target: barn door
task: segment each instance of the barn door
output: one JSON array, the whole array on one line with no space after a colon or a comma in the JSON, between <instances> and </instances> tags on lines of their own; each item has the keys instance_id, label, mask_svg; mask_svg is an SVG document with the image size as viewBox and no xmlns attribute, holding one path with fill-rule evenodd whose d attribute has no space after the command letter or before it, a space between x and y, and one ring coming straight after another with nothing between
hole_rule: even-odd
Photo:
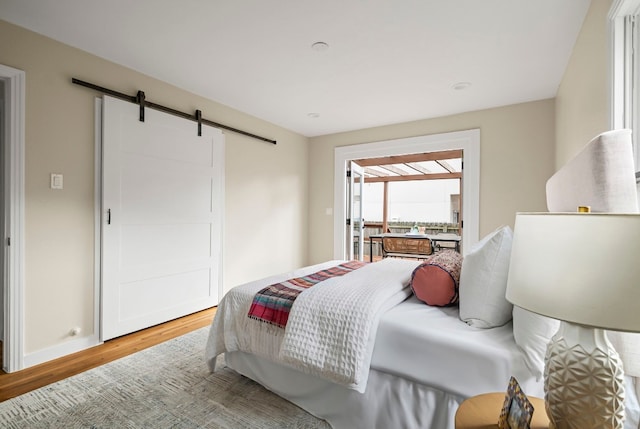
<instances>
[{"instance_id":1,"label":"barn door","mask_svg":"<svg viewBox=\"0 0 640 429\"><path fill-rule=\"evenodd\" d=\"M101 340L105 340L160 323L216 305L219 299L221 271L222 224L224 165L224 138L220 130L203 125L201 138L197 134L197 123L150 109L145 110L145 122L139 122L139 106L105 96L103 108L103 147Z\"/></svg>"}]
</instances>

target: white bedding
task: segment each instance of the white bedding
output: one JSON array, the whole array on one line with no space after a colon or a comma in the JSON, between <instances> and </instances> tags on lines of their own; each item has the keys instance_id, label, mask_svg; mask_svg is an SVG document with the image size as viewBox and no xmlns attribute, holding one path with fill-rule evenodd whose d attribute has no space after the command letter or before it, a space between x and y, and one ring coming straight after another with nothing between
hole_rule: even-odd
<instances>
[{"instance_id":1,"label":"white bedding","mask_svg":"<svg viewBox=\"0 0 640 429\"><path fill-rule=\"evenodd\" d=\"M334 277L319 283L300 294L292 307L280 349L280 361L302 372L322 377L334 382L363 392L366 386L377 327L380 316L387 310L397 305L411 295L409 284L413 270L419 265L419 261L390 258L366 265L343 276Z\"/></svg>"},{"instance_id":2,"label":"white bedding","mask_svg":"<svg viewBox=\"0 0 640 429\"><path fill-rule=\"evenodd\" d=\"M378 320L385 311L406 299L411 293L408 285L412 272L421 262L396 259L387 259L368 265L342 276L330 278L306 290L298 296L291 310L286 330L246 317L255 293L265 286L288 279L316 272L329 266L337 265L340 261L308 267L285 278L271 278L238 287L225 296L219 306L207 347L207 358L211 362L219 354L226 351L244 351L287 365L309 374L316 375L361 392L365 389Z\"/></svg>"},{"instance_id":3,"label":"white bedding","mask_svg":"<svg viewBox=\"0 0 640 429\"><path fill-rule=\"evenodd\" d=\"M375 348L367 387L364 394L246 353L234 352L226 353L226 362L234 370L254 380L313 414L328 421L334 429L357 429L420 428L453 429L455 412L458 406L465 398L482 393L505 390L508 366L501 370L491 366L492 357L499 361L507 355L501 352L512 350L510 367L527 395L544 397L542 382L534 379L523 366L518 353L513 353L512 344L511 324L489 330L466 329L448 317L457 310L427 307L413 297L388 312L381 318L376 341L379 345L394 337L393 348L381 354L380 347ZM466 359L469 350L464 350L464 340L459 347L460 355L447 355L447 347L439 348L440 353L428 345L436 336L424 329L414 336L406 337L396 331L413 324L420 326L427 324L444 333L456 333L472 337L474 332L483 337L483 333L489 333L486 350ZM625 377L627 385L627 419L624 429L636 429L638 422L638 404L633 378ZM469 359L479 359L477 364ZM445 386L437 386L441 381ZM475 343L479 338L470 340Z\"/></svg>"},{"instance_id":4,"label":"white bedding","mask_svg":"<svg viewBox=\"0 0 640 429\"><path fill-rule=\"evenodd\" d=\"M430 307L411 297L385 312L379 320L366 389L361 393L316 376L310 375L278 363L278 349L283 337L282 330L247 317L247 313L255 293L266 285L307 274L341 262L332 261L233 288L221 301L210 334L206 355L209 365L213 370L216 355L226 352L228 365L316 415L326 420L335 428L368 428L413 427L453 428L453 418L458 404L467 397L490 391L505 391L510 376L515 375L527 393L539 397L542 393L542 384L529 371L513 339L511 324L492 329L479 329L470 327L459 320L457 308ZM251 344L251 339L257 339L247 326L259 323L258 344Z\"/></svg>"},{"instance_id":5,"label":"white bedding","mask_svg":"<svg viewBox=\"0 0 640 429\"><path fill-rule=\"evenodd\" d=\"M456 410L464 398L420 383L377 370L371 369L365 393L361 393L310 375L305 374L250 354L239 352L225 353L226 361L229 367L267 387L271 391L299 406L314 415L325 420L335 429L370 429L411 428L454 429L454 419Z\"/></svg>"},{"instance_id":6,"label":"white bedding","mask_svg":"<svg viewBox=\"0 0 640 429\"><path fill-rule=\"evenodd\" d=\"M253 298L257 292L266 286L314 272L339 264L340 260L327 262L264 278L235 287L226 294L220 302L211 328L206 348L206 358L211 370L215 370L215 357L222 353L234 351L242 351L274 361L278 360L283 333L283 329L247 317Z\"/></svg>"},{"instance_id":7,"label":"white bedding","mask_svg":"<svg viewBox=\"0 0 640 429\"><path fill-rule=\"evenodd\" d=\"M394 374L464 397L495 391L505 391L511 375L515 376L526 394L537 396L543 395L541 380L537 380L526 365L522 353L515 344L511 323L493 329L482 329L470 327L459 319L457 307L429 307L412 296L400 305L388 311L381 319L376 339L371 368Z\"/></svg>"}]
</instances>

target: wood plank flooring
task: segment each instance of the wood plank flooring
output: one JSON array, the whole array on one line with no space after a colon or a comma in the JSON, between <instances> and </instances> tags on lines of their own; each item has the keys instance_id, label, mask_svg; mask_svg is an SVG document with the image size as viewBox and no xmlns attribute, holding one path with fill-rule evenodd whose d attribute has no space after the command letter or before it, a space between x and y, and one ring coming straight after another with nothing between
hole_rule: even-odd
<instances>
[{"instance_id":1,"label":"wood plank flooring","mask_svg":"<svg viewBox=\"0 0 640 429\"><path fill-rule=\"evenodd\" d=\"M63 379L163 342L211 324L216 311L215 307L130 334L107 341L101 345L13 373L6 373L0 370L0 402L4 401ZM0 368L1 366L2 348L0 342Z\"/></svg>"}]
</instances>

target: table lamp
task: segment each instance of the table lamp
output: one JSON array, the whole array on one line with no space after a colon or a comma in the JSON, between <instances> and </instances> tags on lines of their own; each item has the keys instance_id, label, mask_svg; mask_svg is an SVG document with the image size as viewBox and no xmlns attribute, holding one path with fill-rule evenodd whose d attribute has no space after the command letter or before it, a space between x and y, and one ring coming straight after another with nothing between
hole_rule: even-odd
<instances>
[{"instance_id":1,"label":"table lamp","mask_svg":"<svg viewBox=\"0 0 640 429\"><path fill-rule=\"evenodd\" d=\"M535 313L561 320L559 330L550 341L545 358L544 383L546 409L552 427L581 429L610 428L622 429L625 415L623 368L620 357L607 338L605 330L640 332L640 214L582 213L518 213L516 217L506 297L513 304Z\"/></svg>"}]
</instances>

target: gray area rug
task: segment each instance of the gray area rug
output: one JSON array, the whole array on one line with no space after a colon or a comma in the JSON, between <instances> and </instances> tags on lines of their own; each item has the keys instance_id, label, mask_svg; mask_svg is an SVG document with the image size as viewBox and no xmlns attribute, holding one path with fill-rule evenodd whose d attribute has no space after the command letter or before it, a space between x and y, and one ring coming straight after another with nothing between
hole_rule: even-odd
<instances>
[{"instance_id":1,"label":"gray area rug","mask_svg":"<svg viewBox=\"0 0 640 429\"><path fill-rule=\"evenodd\" d=\"M252 428L261 429L282 428L329 429L330 425L226 367L211 374L204 360L204 350L209 327L193 332L10 400L0 403L0 428L110 428L181 428Z\"/></svg>"}]
</instances>

